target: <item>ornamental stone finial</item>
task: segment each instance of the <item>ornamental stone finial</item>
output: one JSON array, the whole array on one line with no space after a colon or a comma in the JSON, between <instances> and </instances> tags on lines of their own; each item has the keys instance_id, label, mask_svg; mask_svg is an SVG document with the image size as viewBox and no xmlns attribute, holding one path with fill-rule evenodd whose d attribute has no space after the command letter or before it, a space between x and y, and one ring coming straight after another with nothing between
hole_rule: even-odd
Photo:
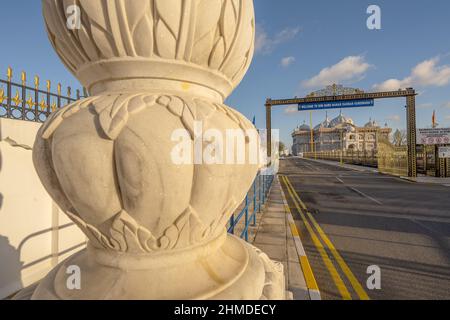
<instances>
[{"instance_id":1,"label":"ornamental stone finial","mask_svg":"<svg viewBox=\"0 0 450 320\"><path fill-rule=\"evenodd\" d=\"M113 1L73 0L43 0L43 10L50 40L63 62L90 92L90 97L76 102L52 114L38 134L33 154L35 166L43 184L53 198L65 212L85 233L89 239L88 248L57 266L40 284L32 296L36 299L284 299L284 279L282 266L271 261L257 249L226 233L225 226L231 215L244 198L258 170L258 164L217 164L177 163L173 161L173 152L178 142L172 142L173 133L181 129L187 131L190 141L196 137L196 122L201 122L204 130L212 129L222 134L229 130L254 130L252 123L239 113L223 104L224 100L241 81L253 58L255 25L252 0L119 0ZM81 268L81 290L69 290L66 286L66 269L73 264ZM67 7L76 3L80 21L75 29L67 28ZM247 155L252 151L247 138L245 149Z\"/></svg>"},{"instance_id":2,"label":"ornamental stone finial","mask_svg":"<svg viewBox=\"0 0 450 320\"><path fill-rule=\"evenodd\" d=\"M93 95L112 90L123 91L127 89L174 90L208 97L223 101L241 81L251 62L254 49L254 38L255 26L252 0L135 0L103 1L79 0L81 27L73 30L67 30L65 8L74 1L43 0L44 14L50 39L55 49L65 64L81 82Z\"/></svg>"}]
</instances>

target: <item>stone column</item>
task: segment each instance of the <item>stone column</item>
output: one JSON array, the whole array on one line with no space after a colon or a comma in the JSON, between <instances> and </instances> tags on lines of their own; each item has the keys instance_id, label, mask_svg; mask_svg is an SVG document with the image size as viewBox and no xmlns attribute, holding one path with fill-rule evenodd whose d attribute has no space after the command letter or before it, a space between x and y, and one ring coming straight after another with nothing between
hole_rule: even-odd
<instances>
[{"instance_id":1,"label":"stone column","mask_svg":"<svg viewBox=\"0 0 450 320\"><path fill-rule=\"evenodd\" d=\"M176 163L173 155L179 141L173 142L173 132L186 131L190 142L198 136L197 123L201 122L203 131L211 129L223 134L229 129L254 130L253 124L238 112L223 103L245 75L253 56L255 26L253 0L118 0L114 1L70 0L43 0L43 10L50 41L64 64L90 92L90 97L72 104L52 114L39 132L34 149L34 163L42 182L52 197L89 238L88 248L57 266L39 285L33 295L32 299L283 299L285 294L283 268L257 249L226 233L226 224L232 213L244 198L257 173L258 164L222 164ZM66 285L68 267L74 265L81 269L81 290L69 290ZM77 28L67 28L68 5L78 5L81 20ZM249 139L245 140L246 155L250 152Z\"/></svg>"}]
</instances>

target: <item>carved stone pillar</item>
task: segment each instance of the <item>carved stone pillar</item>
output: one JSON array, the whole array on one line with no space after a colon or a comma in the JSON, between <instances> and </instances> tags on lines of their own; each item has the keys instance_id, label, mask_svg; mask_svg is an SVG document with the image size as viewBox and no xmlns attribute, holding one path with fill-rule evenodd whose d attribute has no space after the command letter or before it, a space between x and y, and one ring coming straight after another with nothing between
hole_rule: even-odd
<instances>
[{"instance_id":1,"label":"carved stone pillar","mask_svg":"<svg viewBox=\"0 0 450 320\"><path fill-rule=\"evenodd\" d=\"M282 266L269 260L266 255L241 240L226 233L225 226L232 213L244 198L258 170L257 164L234 165L176 164L171 157L175 144L170 138L176 129L186 129L192 138L196 137L195 121L202 121L203 130L254 129L253 125L243 116L223 103L246 73L253 56L255 24L252 0L43 0L43 10L50 40L62 61L90 92L91 96L54 113L40 130L34 147L34 163L43 184L56 202L89 238L88 248L57 266L40 284L33 294L34 299L283 299L285 292ZM73 264L81 268L81 290L68 290L66 269ZM81 20L80 29L68 30L66 7L75 3L80 7Z\"/></svg>"}]
</instances>

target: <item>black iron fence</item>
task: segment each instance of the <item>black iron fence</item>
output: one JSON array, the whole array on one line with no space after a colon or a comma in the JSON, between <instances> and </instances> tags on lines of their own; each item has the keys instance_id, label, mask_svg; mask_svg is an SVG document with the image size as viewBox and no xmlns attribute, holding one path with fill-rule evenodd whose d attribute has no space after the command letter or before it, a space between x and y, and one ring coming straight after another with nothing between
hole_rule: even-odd
<instances>
[{"instance_id":1,"label":"black iron fence","mask_svg":"<svg viewBox=\"0 0 450 320\"><path fill-rule=\"evenodd\" d=\"M13 70L8 67L6 80L0 79L0 117L12 119L39 122L44 122L52 112L84 97L87 96L86 89L82 92L78 89L72 97L72 88L68 86L64 94L62 92L62 86L59 82L56 87L56 92L52 92L52 86L51 81L47 80L44 89L41 88L40 78L37 76L34 77L34 82L31 86L27 84L27 74L22 71L20 82L13 81Z\"/></svg>"}]
</instances>

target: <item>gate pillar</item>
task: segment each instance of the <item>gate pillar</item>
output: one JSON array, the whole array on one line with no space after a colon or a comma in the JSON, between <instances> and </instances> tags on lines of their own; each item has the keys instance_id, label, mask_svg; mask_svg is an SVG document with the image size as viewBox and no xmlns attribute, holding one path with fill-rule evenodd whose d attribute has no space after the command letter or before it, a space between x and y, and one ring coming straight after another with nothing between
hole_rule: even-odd
<instances>
[{"instance_id":1,"label":"gate pillar","mask_svg":"<svg viewBox=\"0 0 450 320\"><path fill-rule=\"evenodd\" d=\"M231 215L244 198L258 171L258 164L199 164L195 161L181 162L174 154L180 141L173 141L174 134L196 145L198 137L197 123L202 123L204 131L211 129L225 136L227 130L257 130L244 116L223 103L242 80L251 62L254 50L255 23L252 0L219 1L164 0L144 1L127 0L105 1L79 1L43 0L43 10L49 38L62 61L89 91L91 96L53 113L38 133L33 154L36 169L42 182L54 200L89 238L87 249L73 255L50 272L33 293L32 299L135 299L139 300L230 299L282 299L286 296L283 266L270 260L265 254L240 239L227 234L225 227ZM69 29L65 20L66 5L78 4L81 17L78 28ZM67 271L70 266L79 266L81 289L75 291L67 287ZM248 141L245 152L251 152Z\"/></svg>"}]
</instances>

